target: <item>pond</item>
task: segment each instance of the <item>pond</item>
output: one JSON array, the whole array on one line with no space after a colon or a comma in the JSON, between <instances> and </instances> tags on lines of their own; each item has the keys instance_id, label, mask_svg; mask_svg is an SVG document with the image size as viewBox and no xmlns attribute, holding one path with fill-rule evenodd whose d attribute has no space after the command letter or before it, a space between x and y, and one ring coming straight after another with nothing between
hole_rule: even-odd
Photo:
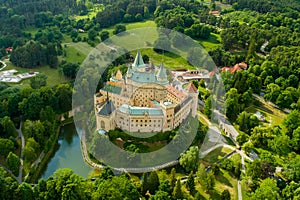
<instances>
[{"instance_id":1,"label":"pond","mask_svg":"<svg viewBox=\"0 0 300 200\"><path fill-rule=\"evenodd\" d=\"M93 171L93 169L85 163L82 154L80 144L80 139L78 135L74 124L70 124L65 126L61 128L61 132L58 141L59 147L47 165L40 177L46 179L54 173L57 169L62 168L69 168L73 170L76 174L85 178L89 175L89 173Z\"/></svg>"}]
</instances>

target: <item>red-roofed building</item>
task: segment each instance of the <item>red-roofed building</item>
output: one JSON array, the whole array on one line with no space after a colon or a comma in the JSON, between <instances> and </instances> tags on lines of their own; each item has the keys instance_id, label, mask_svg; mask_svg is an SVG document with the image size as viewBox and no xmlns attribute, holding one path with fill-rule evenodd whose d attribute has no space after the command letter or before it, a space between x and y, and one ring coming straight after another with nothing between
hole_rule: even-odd
<instances>
[{"instance_id":1,"label":"red-roofed building","mask_svg":"<svg viewBox=\"0 0 300 200\"><path fill-rule=\"evenodd\" d=\"M215 73L216 72L212 71L208 73L208 76L212 77L213 75L214 77Z\"/></svg>"},{"instance_id":2,"label":"red-roofed building","mask_svg":"<svg viewBox=\"0 0 300 200\"><path fill-rule=\"evenodd\" d=\"M183 99L186 98L187 95L177 89L170 84L169 86L168 84L168 88L167 88L169 93L173 94L175 96L179 99Z\"/></svg>"},{"instance_id":3,"label":"red-roofed building","mask_svg":"<svg viewBox=\"0 0 300 200\"><path fill-rule=\"evenodd\" d=\"M211 11L208 13L217 17L221 16L220 15L219 11L215 10L213 11Z\"/></svg>"},{"instance_id":4,"label":"red-roofed building","mask_svg":"<svg viewBox=\"0 0 300 200\"><path fill-rule=\"evenodd\" d=\"M198 91L194 84L191 82L190 82L186 89L188 92L193 93L197 93Z\"/></svg>"},{"instance_id":5,"label":"red-roofed building","mask_svg":"<svg viewBox=\"0 0 300 200\"><path fill-rule=\"evenodd\" d=\"M239 63L235 65L235 66L231 68L227 67L224 67L220 70L225 71L229 71L231 73L235 73L236 71L245 70L248 68L248 65L244 62L240 63Z\"/></svg>"},{"instance_id":6,"label":"red-roofed building","mask_svg":"<svg viewBox=\"0 0 300 200\"><path fill-rule=\"evenodd\" d=\"M14 47L9 47L5 49L7 55L9 52L12 52L13 48Z\"/></svg>"}]
</instances>

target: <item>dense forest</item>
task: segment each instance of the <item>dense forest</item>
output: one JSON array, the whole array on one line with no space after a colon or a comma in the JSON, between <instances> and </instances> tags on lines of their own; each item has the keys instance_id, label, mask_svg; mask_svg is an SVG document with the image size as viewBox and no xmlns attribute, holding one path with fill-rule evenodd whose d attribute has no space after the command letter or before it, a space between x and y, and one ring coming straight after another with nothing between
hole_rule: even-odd
<instances>
[{"instance_id":1,"label":"dense forest","mask_svg":"<svg viewBox=\"0 0 300 200\"><path fill-rule=\"evenodd\" d=\"M136 199L140 198L149 199L232 199L234 192L222 188L227 188L225 179L243 180L244 199L298 199L300 186L300 49L300 0L225 0L217 1L171 0L90 0L62 0L26 0L0 0L0 57L6 57L15 66L28 69L48 67L59 71L72 82L50 86L46 75L41 73L24 86L0 83L0 199ZM224 111L229 120L239 132L236 142L247 155L255 153L260 159L246 160L245 171L239 158L233 157L212 163L198 159L199 150L196 143L180 156L179 163L175 168L137 175L124 173L116 177L109 167L101 171L98 177L90 179L81 178L68 169L61 169L46 180L36 181L37 168L31 166L42 153L50 155L56 145L61 116L67 117L67 112L71 110L73 86L72 84L81 63L65 59L67 44L87 43L92 48L112 35L123 32L130 23L153 21L157 26L175 30L189 36L199 42L213 43L215 37L220 37L220 44L214 48L209 48L208 52L221 72L226 93L224 99ZM154 44L154 50L158 55L162 54L161 47L172 47L180 49L185 40L178 34L160 33ZM103 72L98 88L119 68L124 74L127 70L126 63L132 61L132 56L128 53L118 59ZM203 112L209 119L212 114L210 93L206 88L204 81L193 81L199 91L199 98L206 103ZM17 131L22 128L26 143L23 151L24 157L24 174L29 174L20 185L14 178L19 174L21 147ZM261 122L252 112L253 108L272 113L273 118ZM222 71L222 67L230 67L241 62L247 62L247 69L234 72ZM111 140L121 137L125 140L132 139L115 131L108 134ZM126 145L126 150L140 152L139 145ZM203 141L205 127L198 131L198 139ZM89 84L97 79L98 71L92 71L94 76L89 79ZM173 131L168 137L163 136L164 140L170 141L174 136ZM219 10L219 17L208 13L214 10ZM12 47L12 52L5 51L7 47ZM145 55L145 59L149 62L149 57ZM186 179L181 180L183 175Z\"/></svg>"}]
</instances>

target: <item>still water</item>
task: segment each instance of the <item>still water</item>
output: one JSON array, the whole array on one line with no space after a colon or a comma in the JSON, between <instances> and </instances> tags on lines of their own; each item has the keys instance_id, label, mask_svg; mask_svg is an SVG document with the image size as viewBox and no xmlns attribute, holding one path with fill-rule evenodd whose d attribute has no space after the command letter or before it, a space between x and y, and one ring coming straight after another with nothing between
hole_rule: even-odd
<instances>
[{"instance_id":1,"label":"still water","mask_svg":"<svg viewBox=\"0 0 300 200\"><path fill-rule=\"evenodd\" d=\"M58 141L59 145L59 147L54 155L48 163L47 166L41 176L41 178L45 178L46 179L54 173L57 169L62 168L69 168L71 169L78 175L86 178L87 177L89 173L93 171L93 169L86 164L83 159L80 144L80 139L76 131L74 124L70 124L65 126L61 128L61 131L60 136Z\"/></svg>"}]
</instances>

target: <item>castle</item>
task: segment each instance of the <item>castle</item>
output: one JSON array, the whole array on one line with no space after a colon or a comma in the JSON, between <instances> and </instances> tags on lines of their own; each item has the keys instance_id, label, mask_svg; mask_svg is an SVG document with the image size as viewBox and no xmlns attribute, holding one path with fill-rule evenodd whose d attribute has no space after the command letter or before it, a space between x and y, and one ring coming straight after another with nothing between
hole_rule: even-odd
<instances>
[{"instance_id":1,"label":"castle","mask_svg":"<svg viewBox=\"0 0 300 200\"><path fill-rule=\"evenodd\" d=\"M133 64L128 69L124 77L119 70L94 97L95 110L97 125L97 130L107 131L119 128L125 131L132 132L162 132L171 130L179 126L182 122L190 113L194 118L197 114L198 94L198 90L192 83L188 83L183 87L179 85L175 85L175 81L170 83L163 63L158 69L152 64L145 64L142 58L141 52L138 50Z\"/></svg>"}]
</instances>

